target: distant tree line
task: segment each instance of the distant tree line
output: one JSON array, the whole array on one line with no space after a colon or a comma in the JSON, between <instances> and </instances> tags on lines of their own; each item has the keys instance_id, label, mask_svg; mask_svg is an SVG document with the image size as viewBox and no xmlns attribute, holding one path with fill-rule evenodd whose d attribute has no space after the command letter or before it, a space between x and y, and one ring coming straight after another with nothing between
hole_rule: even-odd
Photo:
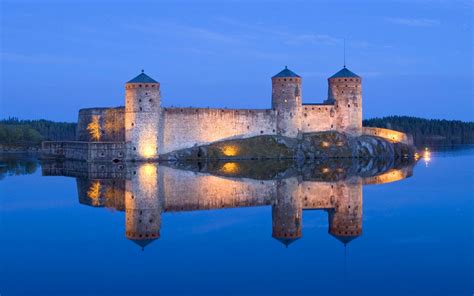
<instances>
[{"instance_id":1,"label":"distant tree line","mask_svg":"<svg viewBox=\"0 0 474 296\"><path fill-rule=\"evenodd\" d=\"M16 118L10 118L6 119L0 120L0 144L7 146L37 146L43 141L53 140L51 141L71 140L75 140L76 124L77 123L57 122L46 120L20 120Z\"/></svg>"},{"instance_id":2,"label":"distant tree line","mask_svg":"<svg viewBox=\"0 0 474 296\"><path fill-rule=\"evenodd\" d=\"M474 144L474 122L466 122L455 120L449 120L427 119L405 116L387 116L389 117L367 119L363 121L363 126L386 128L395 130L411 134L414 138L416 145L445 144L449 145L456 144ZM46 120L20 120L16 118L0 119L0 145L9 146L37 146L43 141L57 141L74 140L76 131L76 123L61 122L57 122Z\"/></svg>"},{"instance_id":3,"label":"distant tree line","mask_svg":"<svg viewBox=\"0 0 474 296\"><path fill-rule=\"evenodd\" d=\"M4 179L7 176L23 175L32 174L37 170L38 166L38 161L35 159L8 157L10 158L0 158L0 180Z\"/></svg>"},{"instance_id":4,"label":"distant tree line","mask_svg":"<svg viewBox=\"0 0 474 296\"><path fill-rule=\"evenodd\" d=\"M457 120L426 119L406 116L387 116L389 117L367 119L363 121L363 126L384 128L391 129L411 134L414 137L415 145L445 145L468 144L474 144L474 122L465 122Z\"/></svg>"}]
</instances>

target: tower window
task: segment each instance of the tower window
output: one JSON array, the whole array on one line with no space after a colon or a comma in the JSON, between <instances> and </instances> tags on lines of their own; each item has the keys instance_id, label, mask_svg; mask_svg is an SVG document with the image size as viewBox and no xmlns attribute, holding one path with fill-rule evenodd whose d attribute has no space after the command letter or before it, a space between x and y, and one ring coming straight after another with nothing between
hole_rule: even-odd
<instances>
[{"instance_id":1,"label":"tower window","mask_svg":"<svg viewBox=\"0 0 474 296\"><path fill-rule=\"evenodd\" d=\"M152 99L149 99L149 102L152 102Z\"/></svg>"},{"instance_id":2,"label":"tower window","mask_svg":"<svg viewBox=\"0 0 474 296\"><path fill-rule=\"evenodd\" d=\"M348 107L350 107L350 104L348 104Z\"/></svg>"},{"instance_id":3,"label":"tower window","mask_svg":"<svg viewBox=\"0 0 474 296\"><path fill-rule=\"evenodd\" d=\"M284 80L285 81L287 81L286 77Z\"/></svg>"},{"instance_id":4,"label":"tower window","mask_svg":"<svg viewBox=\"0 0 474 296\"><path fill-rule=\"evenodd\" d=\"M139 103L140 102L143 100L139 99Z\"/></svg>"},{"instance_id":5,"label":"tower window","mask_svg":"<svg viewBox=\"0 0 474 296\"><path fill-rule=\"evenodd\" d=\"M140 87L142 87L141 83L139 86Z\"/></svg>"}]
</instances>

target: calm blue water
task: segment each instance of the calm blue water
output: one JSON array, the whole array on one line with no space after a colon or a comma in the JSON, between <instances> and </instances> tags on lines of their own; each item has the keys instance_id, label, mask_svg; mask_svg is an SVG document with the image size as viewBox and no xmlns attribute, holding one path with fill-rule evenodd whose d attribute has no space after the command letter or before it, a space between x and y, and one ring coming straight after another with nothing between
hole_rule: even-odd
<instances>
[{"instance_id":1,"label":"calm blue water","mask_svg":"<svg viewBox=\"0 0 474 296\"><path fill-rule=\"evenodd\" d=\"M474 184L473 180L474 148L450 152L435 152L427 166L423 160L416 165L411 177L396 182L374 185L364 185L362 191L363 208L362 235L345 245L328 233L328 212L323 210L303 210L302 237L287 248L272 236L272 206L241 207L228 209L175 212L164 212L161 217L160 238L147 245L144 251L125 236L125 213L112 207L95 207L79 202L80 187L76 178L61 176L42 176L41 166L34 171L34 164L18 167L23 174L4 173L0 183L0 292L1 296L18 295L163 295L173 294L302 295L472 295L474 291Z\"/></svg>"}]
</instances>

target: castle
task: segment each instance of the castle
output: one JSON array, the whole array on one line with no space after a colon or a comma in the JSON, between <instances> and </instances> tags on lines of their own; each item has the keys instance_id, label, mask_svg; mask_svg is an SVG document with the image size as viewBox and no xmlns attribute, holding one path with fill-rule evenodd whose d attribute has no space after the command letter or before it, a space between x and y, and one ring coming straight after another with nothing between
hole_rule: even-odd
<instances>
[{"instance_id":1,"label":"castle","mask_svg":"<svg viewBox=\"0 0 474 296\"><path fill-rule=\"evenodd\" d=\"M75 142L43 142L43 153L48 156L90 161L122 160L129 161L158 160L160 155L221 141L250 138L267 135L290 138L300 138L306 134L327 131L332 131L354 136L368 135L386 139L392 142L399 142L411 145L412 141L407 134L385 129L362 127L362 78L345 67L328 79L328 97L323 103L302 103L302 78L286 67L280 72L272 77L272 96L271 109L230 109L208 108L179 108L161 107L161 84L143 72L125 84L125 107L109 108L94 108L80 109L79 114Z\"/></svg>"},{"instance_id":2,"label":"castle","mask_svg":"<svg viewBox=\"0 0 474 296\"><path fill-rule=\"evenodd\" d=\"M345 67L329 78L328 99L322 103L302 104L302 78L286 67L272 78L272 109L223 109L201 108L170 108L161 106L160 84L143 72L125 84L125 108L99 109L84 109L80 111L78 129L79 141L93 141L87 128L94 116L100 118L100 138L94 140L107 141L125 141L127 158L132 160L155 159L161 154L198 145L210 143L226 139L251 137L261 135L279 135L289 137L296 137L302 133L332 130L356 134L362 133L362 79ZM115 124L110 121L122 122L125 128L114 128Z\"/></svg>"}]
</instances>

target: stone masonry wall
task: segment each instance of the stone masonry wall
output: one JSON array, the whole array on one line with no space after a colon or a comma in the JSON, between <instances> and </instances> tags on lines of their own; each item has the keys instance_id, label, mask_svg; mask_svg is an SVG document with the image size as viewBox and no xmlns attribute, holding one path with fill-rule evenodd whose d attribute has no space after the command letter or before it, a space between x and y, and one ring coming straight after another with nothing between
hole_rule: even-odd
<instances>
[{"instance_id":1,"label":"stone masonry wall","mask_svg":"<svg viewBox=\"0 0 474 296\"><path fill-rule=\"evenodd\" d=\"M364 135L374 136L386 139L392 142L400 142L409 145L413 145L413 137L410 135L400 132L388 129L371 127L363 127L362 132L363 136Z\"/></svg>"},{"instance_id":2,"label":"stone masonry wall","mask_svg":"<svg viewBox=\"0 0 474 296\"><path fill-rule=\"evenodd\" d=\"M162 108L162 119L160 129L162 129L162 135L159 146L159 153L161 154L181 149L213 142L220 140L234 138L244 138L262 135L272 135L276 134L276 120L275 111L268 109L257 110L247 109L236 109L232 110L222 109L192 108Z\"/></svg>"},{"instance_id":3,"label":"stone masonry wall","mask_svg":"<svg viewBox=\"0 0 474 296\"><path fill-rule=\"evenodd\" d=\"M99 122L100 127L99 128L101 132L100 141L125 141L124 107L118 107L114 108L88 108L79 110L76 132L76 141L94 141L89 130L87 129L88 125L92 122L94 117L97 117Z\"/></svg>"},{"instance_id":4,"label":"stone masonry wall","mask_svg":"<svg viewBox=\"0 0 474 296\"><path fill-rule=\"evenodd\" d=\"M302 129L303 133L317 132L321 131L336 130L335 120L336 118L336 111L333 104L304 104L303 106Z\"/></svg>"},{"instance_id":5,"label":"stone masonry wall","mask_svg":"<svg viewBox=\"0 0 474 296\"><path fill-rule=\"evenodd\" d=\"M52 142L42 142L42 153L44 158L60 158L95 162L109 162L114 159L121 160L125 160L125 142L84 142L74 141Z\"/></svg>"},{"instance_id":6,"label":"stone masonry wall","mask_svg":"<svg viewBox=\"0 0 474 296\"><path fill-rule=\"evenodd\" d=\"M265 181L241 178L226 178L205 174L197 173L190 171L173 169L165 166L160 166L160 182L164 199L166 211L186 211L253 206L258 206L269 205L272 199L275 195L276 188L274 180L265 180Z\"/></svg>"}]
</instances>

